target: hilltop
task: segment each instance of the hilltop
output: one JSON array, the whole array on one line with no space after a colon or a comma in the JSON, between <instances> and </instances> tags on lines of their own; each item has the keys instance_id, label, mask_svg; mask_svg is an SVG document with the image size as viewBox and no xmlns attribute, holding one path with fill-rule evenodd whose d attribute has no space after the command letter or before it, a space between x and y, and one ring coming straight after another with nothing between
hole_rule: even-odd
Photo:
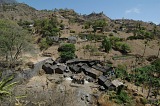
<instances>
[{"instance_id":1,"label":"hilltop","mask_svg":"<svg viewBox=\"0 0 160 106\"><path fill-rule=\"evenodd\" d=\"M15 0L0 0L0 4L10 4L17 3L17 1Z\"/></svg>"}]
</instances>

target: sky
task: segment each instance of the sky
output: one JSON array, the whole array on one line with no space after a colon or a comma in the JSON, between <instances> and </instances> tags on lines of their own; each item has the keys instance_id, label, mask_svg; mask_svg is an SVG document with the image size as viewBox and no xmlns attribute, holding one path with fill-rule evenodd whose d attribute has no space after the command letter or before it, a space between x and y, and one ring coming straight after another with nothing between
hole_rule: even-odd
<instances>
[{"instance_id":1,"label":"sky","mask_svg":"<svg viewBox=\"0 0 160 106\"><path fill-rule=\"evenodd\" d=\"M141 20L147 22L153 22L157 24L160 24L160 0L17 0L18 2L22 2L27 4L39 10L45 9L50 10L57 8L58 9L63 8L63 9L67 8L69 9L73 9L78 13L85 14L89 14L93 12L100 13L98 12L103 12L104 14L112 19L123 19L121 18L128 19Z\"/></svg>"}]
</instances>

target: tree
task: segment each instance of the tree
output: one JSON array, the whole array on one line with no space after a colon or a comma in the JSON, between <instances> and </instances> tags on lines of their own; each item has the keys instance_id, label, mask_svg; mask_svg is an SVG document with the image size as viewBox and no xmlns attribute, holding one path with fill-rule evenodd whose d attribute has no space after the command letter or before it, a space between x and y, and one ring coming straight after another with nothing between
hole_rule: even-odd
<instances>
[{"instance_id":1,"label":"tree","mask_svg":"<svg viewBox=\"0 0 160 106\"><path fill-rule=\"evenodd\" d=\"M131 50L130 46L126 43L118 41L118 42L115 43L114 48L117 50L121 51L123 53L127 53L131 51Z\"/></svg>"},{"instance_id":2,"label":"tree","mask_svg":"<svg viewBox=\"0 0 160 106\"><path fill-rule=\"evenodd\" d=\"M106 25L107 27L107 24L105 20L95 20L92 24L93 27L92 27L94 30L95 33L97 29L99 27L101 27L101 33Z\"/></svg>"},{"instance_id":3,"label":"tree","mask_svg":"<svg viewBox=\"0 0 160 106\"><path fill-rule=\"evenodd\" d=\"M148 39L144 42L145 46L144 51L142 56L144 57L144 56L146 49L147 45L149 40Z\"/></svg>"},{"instance_id":4,"label":"tree","mask_svg":"<svg viewBox=\"0 0 160 106\"><path fill-rule=\"evenodd\" d=\"M75 51L76 49L74 44L67 43L62 45L58 48L59 53L60 51L60 56L62 60L63 61L67 61L67 60L75 58Z\"/></svg>"},{"instance_id":5,"label":"tree","mask_svg":"<svg viewBox=\"0 0 160 106\"><path fill-rule=\"evenodd\" d=\"M22 51L27 50L27 46L28 48L31 43L28 42L30 42L29 33L28 35L27 31L23 30L22 28L18 26L18 24L12 21L6 20L0 20L0 53L3 58L5 58L5 59L8 64L9 67L10 65L11 69L17 61L18 61L19 57L22 52Z\"/></svg>"},{"instance_id":6,"label":"tree","mask_svg":"<svg viewBox=\"0 0 160 106\"><path fill-rule=\"evenodd\" d=\"M59 31L60 33L60 28L59 30L58 25L60 25L56 18L50 18L52 19L47 19L37 20L33 23L36 23L34 25L37 31L37 33L39 33L43 35L43 37L52 36L58 36Z\"/></svg>"},{"instance_id":7,"label":"tree","mask_svg":"<svg viewBox=\"0 0 160 106\"><path fill-rule=\"evenodd\" d=\"M129 45L125 44L127 43L124 43L121 48L122 48L122 51L126 52L124 53L130 52L131 49L130 49Z\"/></svg>"},{"instance_id":8,"label":"tree","mask_svg":"<svg viewBox=\"0 0 160 106\"><path fill-rule=\"evenodd\" d=\"M102 42L102 46L105 50L105 52L109 53L110 49L111 51L112 46L110 40L106 37Z\"/></svg>"}]
</instances>

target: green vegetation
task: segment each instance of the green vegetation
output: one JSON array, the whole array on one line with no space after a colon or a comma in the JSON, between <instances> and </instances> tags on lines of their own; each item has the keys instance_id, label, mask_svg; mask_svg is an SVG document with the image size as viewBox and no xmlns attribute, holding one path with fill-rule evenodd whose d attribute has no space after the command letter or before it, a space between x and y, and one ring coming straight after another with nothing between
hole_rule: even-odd
<instances>
[{"instance_id":1,"label":"green vegetation","mask_svg":"<svg viewBox=\"0 0 160 106\"><path fill-rule=\"evenodd\" d=\"M126 43L122 42L116 42L114 47L115 49L123 52L123 53L127 53L131 51L131 50L130 46Z\"/></svg>"},{"instance_id":2,"label":"green vegetation","mask_svg":"<svg viewBox=\"0 0 160 106\"><path fill-rule=\"evenodd\" d=\"M88 21L84 23L84 29L89 29L92 24L92 22L90 21Z\"/></svg>"},{"instance_id":3,"label":"green vegetation","mask_svg":"<svg viewBox=\"0 0 160 106\"><path fill-rule=\"evenodd\" d=\"M36 20L34 23L34 25L38 33L42 34L43 37L52 36L58 36L60 29L59 30L58 25L60 25L57 20L56 18L50 18L52 19L48 19Z\"/></svg>"},{"instance_id":4,"label":"green vegetation","mask_svg":"<svg viewBox=\"0 0 160 106\"><path fill-rule=\"evenodd\" d=\"M135 84L139 86L144 84L150 86L151 83L152 85L152 86L156 88L156 87L160 86L160 81L159 77L153 76L155 75L159 75L158 71L157 71L155 66L153 65L146 66L139 68L137 68L133 70L131 70L132 72L128 74L126 71L126 67L124 65L120 65L115 69L116 75L116 77L127 80L127 81L131 82L131 81L135 83Z\"/></svg>"},{"instance_id":5,"label":"green vegetation","mask_svg":"<svg viewBox=\"0 0 160 106\"><path fill-rule=\"evenodd\" d=\"M0 53L3 58L5 58L6 63L7 61L8 66L12 67L16 64L19 59L20 55L23 52L21 51L27 50L27 49L31 43L31 36L29 36L28 32L24 30L20 27L19 26L19 25L12 21L6 20L2 20L1 18L0 23Z\"/></svg>"},{"instance_id":6,"label":"green vegetation","mask_svg":"<svg viewBox=\"0 0 160 106\"><path fill-rule=\"evenodd\" d=\"M63 61L67 61L67 60L75 58L75 51L76 49L74 44L67 43L62 45L58 48L59 53L60 51L60 56L62 60Z\"/></svg>"},{"instance_id":7,"label":"green vegetation","mask_svg":"<svg viewBox=\"0 0 160 106\"><path fill-rule=\"evenodd\" d=\"M13 87L15 86L15 84L17 84L17 82L11 82L14 79L14 75L12 75L2 78L2 74L0 76L1 80L0 80L0 99L4 99L6 97L11 95L11 91ZM10 82L11 82L11 83Z\"/></svg>"},{"instance_id":8,"label":"green vegetation","mask_svg":"<svg viewBox=\"0 0 160 106\"><path fill-rule=\"evenodd\" d=\"M118 94L115 92L114 91L110 92L109 91L110 99L118 104L122 104L131 105L132 100L130 96L128 95L126 91L123 90L119 93L121 94Z\"/></svg>"},{"instance_id":9,"label":"green vegetation","mask_svg":"<svg viewBox=\"0 0 160 106\"><path fill-rule=\"evenodd\" d=\"M70 33L75 33L75 31L71 30L70 29Z\"/></svg>"},{"instance_id":10,"label":"green vegetation","mask_svg":"<svg viewBox=\"0 0 160 106\"><path fill-rule=\"evenodd\" d=\"M61 27L65 27L61 24L59 24L58 20L55 18L50 18L52 19L47 19L37 20L35 21L34 26L36 30L36 32L42 35L42 38L39 45L40 45L40 48L41 50L46 49L53 44L53 40L49 37L55 36L59 36L60 28L59 30L58 26Z\"/></svg>"},{"instance_id":11,"label":"green vegetation","mask_svg":"<svg viewBox=\"0 0 160 106\"><path fill-rule=\"evenodd\" d=\"M95 46L89 45L87 45L83 48L86 50L92 53L95 52L99 51L98 50Z\"/></svg>"},{"instance_id":12,"label":"green vegetation","mask_svg":"<svg viewBox=\"0 0 160 106\"><path fill-rule=\"evenodd\" d=\"M85 35L87 34L79 34L79 37L83 39L84 38L85 38L90 41L94 40L98 41L96 40L102 40L106 37L103 35L99 35L89 34Z\"/></svg>"},{"instance_id":13,"label":"green vegetation","mask_svg":"<svg viewBox=\"0 0 160 106\"><path fill-rule=\"evenodd\" d=\"M157 74L158 72L160 76L160 58L157 59L150 64L154 65L157 71Z\"/></svg>"},{"instance_id":14,"label":"green vegetation","mask_svg":"<svg viewBox=\"0 0 160 106\"><path fill-rule=\"evenodd\" d=\"M112 58L113 60L124 59L135 58L135 56L129 55L124 55L120 56L113 56Z\"/></svg>"},{"instance_id":15,"label":"green vegetation","mask_svg":"<svg viewBox=\"0 0 160 106\"><path fill-rule=\"evenodd\" d=\"M105 52L109 53L109 51L110 51L112 47L110 39L109 39L106 37L102 42L102 46L105 50Z\"/></svg>"},{"instance_id":16,"label":"green vegetation","mask_svg":"<svg viewBox=\"0 0 160 106\"><path fill-rule=\"evenodd\" d=\"M113 48L117 50L122 52L123 53L127 53L131 51L131 49L129 45L127 43L123 42L125 40L123 38L115 37L116 36L112 36L108 39L110 39L111 44Z\"/></svg>"},{"instance_id":17,"label":"green vegetation","mask_svg":"<svg viewBox=\"0 0 160 106\"><path fill-rule=\"evenodd\" d=\"M17 25L18 23L18 25L23 27L25 29L30 30L30 25L34 24L32 23L34 22L25 21L19 20L21 21L18 21Z\"/></svg>"},{"instance_id":18,"label":"green vegetation","mask_svg":"<svg viewBox=\"0 0 160 106\"><path fill-rule=\"evenodd\" d=\"M134 36L131 36L127 38L128 40L137 39L153 39L154 37L154 33L152 32L150 32L143 27L142 28L140 24L137 24L136 28L133 32Z\"/></svg>"},{"instance_id":19,"label":"green vegetation","mask_svg":"<svg viewBox=\"0 0 160 106\"><path fill-rule=\"evenodd\" d=\"M107 25L106 21L102 19L103 20L95 20L92 24L93 27L92 27L94 30L95 33L97 29L100 28L101 29L101 33L106 25L107 27Z\"/></svg>"},{"instance_id":20,"label":"green vegetation","mask_svg":"<svg viewBox=\"0 0 160 106\"><path fill-rule=\"evenodd\" d=\"M110 39L112 45L113 45L114 47L116 42L120 42L124 40L123 38L115 37L116 36L112 36L108 39Z\"/></svg>"},{"instance_id":21,"label":"green vegetation","mask_svg":"<svg viewBox=\"0 0 160 106\"><path fill-rule=\"evenodd\" d=\"M115 102L119 104L126 103L128 103L128 105L131 101L131 99L127 93L128 92L122 91L120 94L115 97Z\"/></svg>"},{"instance_id":22,"label":"green vegetation","mask_svg":"<svg viewBox=\"0 0 160 106\"><path fill-rule=\"evenodd\" d=\"M124 79L127 75L126 69L127 69L125 65L123 65L119 64L117 68L115 70L116 77L119 78Z\"/></svg>"},{"instance_id":23,"label":"green vegetation","mask_svg":"<svg viewBox=\"0 0 160 106\"><path fill-rule=\"evenodd\" d=\"M42 38L39 44L41 50L46 49L51 45L48 44L51 42L46 39L48 38ZM48 41L49 43L47 43Z\"/></svg>"}]
</instances>

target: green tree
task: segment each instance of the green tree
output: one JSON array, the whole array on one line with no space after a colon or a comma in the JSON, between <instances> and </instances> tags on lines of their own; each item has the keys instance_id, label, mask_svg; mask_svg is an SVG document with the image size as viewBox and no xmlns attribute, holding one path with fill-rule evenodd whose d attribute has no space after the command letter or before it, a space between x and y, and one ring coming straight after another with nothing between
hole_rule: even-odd
<instances>
[{"instance_id":1,"label":"green tree","mask_svg":"<svg viewBox=\"0 0 160 106\"><path fill-rule=\"evenodd\" d=\"M101 27L101 33L106 25L107 27L107 24L105 20L96 20L92 23L92 27L94 30L95 33L98 27Z\"/></svg>"},{"instance_id":2,"label":"green tree","mask_svg":"<svg viewBox=\"0 0 160 106\"><path fill-rule=\"evenodd\" d=\"M22 52L23 51L27 50L27 49L31 43L31 39L29 38L31 38L27 32L28 31L23 30L18 24L12 21L6 20L0 20L0 52L1 56L5 58L6 61L10 67L13 67L14 65L18 60L20 56L20 55Z\"/></svg>"},{"instance_id":3,"label":"green tree","mask_svg":"<svg viewBox=\"0 0 160 106\"><path fill-rule=\"evenodd\" d=\"M43 34L42 35L43 37L52 36L58 36L58 34L60 31L61 30L57 27L61 25L61 23L60 25L56 18L50 18L52 19L47 19L37 20L33 23L36 23L34 25L37 31L37 33Z\"/></svg>"},{"instance_id":4,"label":"green tree","mask_svg":"<svg viewBox=\"0 0 160 106\"><path fill-rule=\"evenodd\" d=\"M114 48L124 53L127 53L131 51L131 50L130 46L126 43L122 42L116 42L114 46Z\"/></svg>"},{"instance_id":5,"label":"green tree","mask_svg":"<svg viewBox=\"0 0 160 106\"><path fill-rule=\"evenodd\" d=\"M112 46L110 41L107 37L103 39L105 40L102 41L102 46L105 50L105 52L109 53L110 49L111 51Z\"/></svg>"},{"instance_id":6,"label":"green tree","mask_svg":"<svg viewBox=\"0 0 160 106\"><path fill-rule=\"evenodd\" d=\"M76 49L74 44L66 43L68 44L64 44L59 47L58 50L60 52L60 56L63 61L67 61L67 60L75 58L75 51Z\"/></svg>"}]
</instances>

